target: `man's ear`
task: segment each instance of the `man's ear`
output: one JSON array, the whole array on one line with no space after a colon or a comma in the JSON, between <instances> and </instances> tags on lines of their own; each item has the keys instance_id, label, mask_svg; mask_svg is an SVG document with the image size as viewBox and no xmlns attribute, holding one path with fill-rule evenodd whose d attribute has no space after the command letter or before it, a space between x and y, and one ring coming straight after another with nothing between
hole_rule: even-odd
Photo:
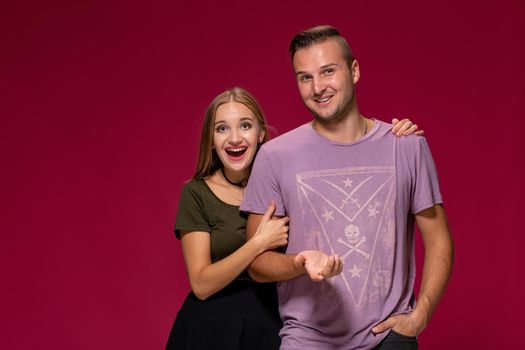
<instances>
[{"instance_id":1,"label":"man's ear","mask_svg":"<svg viewBox=\"0 0 525 350\"><path fill-rule=\"evenodd\" d=\"M352 61L351 72L354 85L355 84L359 81L360 75L360 70L358 62L355 58L353 62Z\"/></svg>"}]
</instances>

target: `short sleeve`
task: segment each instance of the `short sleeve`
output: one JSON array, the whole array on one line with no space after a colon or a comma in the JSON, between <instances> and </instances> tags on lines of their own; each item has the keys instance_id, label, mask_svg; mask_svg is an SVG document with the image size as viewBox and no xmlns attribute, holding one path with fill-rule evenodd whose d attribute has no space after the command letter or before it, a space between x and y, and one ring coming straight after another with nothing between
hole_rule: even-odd
<instances>
[{"instance_id":1,"label":"short sleeve","mask_svg":"<svg viewBox=\"0 0 525 350\"><path fill-rule=\"evenodd\" d=\"M279 184L279 178L275 168L275 159L266 150L264 145L259 151L255 160L244 196L243 202L241 203L240 210L246 213L264 214L271 200L275 200L276 206L275 215L284 216L285 212L282 195Z\"/></svg>"},{"instance_id":2,"label":"short sleeve","mask_svg":"<svg viewBox=\"0 0 525 350\"><path fill-rule=\"evenodd\" d=\"M411 213L416 214L421 211L443 202L439 187L438 178L436 167L432 157L430 149L424 137L419 137L419 142L416 153L415 165L415 184L413 188L411 208Z\"/></svg>"},{"instance_id":3,"label":"short sleeve","mask_svg":"<svg viewBox=\"0 0 525 350\"><path fill-rule=\"evenodd\" d=\"M190 181L183 189L181 193L179 203L175 226L175 234L180 240L180 231L200 231L209 232L211 230L204 206L202 198L194 187Z\"/></svg>"}]
</instances>

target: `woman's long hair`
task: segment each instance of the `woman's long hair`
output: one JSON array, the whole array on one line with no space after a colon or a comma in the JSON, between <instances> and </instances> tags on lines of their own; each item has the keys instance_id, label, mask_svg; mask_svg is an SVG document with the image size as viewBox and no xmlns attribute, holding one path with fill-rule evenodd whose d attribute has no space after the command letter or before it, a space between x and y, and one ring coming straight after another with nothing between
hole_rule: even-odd
<instances>
[{"instance_id":1,"label":"woman's long hair","mask_svg":"<svg viewBox=\"0 0 525 350\"><path fill-rule=\"evenodd\" d=\"M264 133L262 143L268 141L268 134L267 125L262 110L256 100L249 92L242 88L238 87L234 87L221 93L213 99L206 111L201 133L199 157L193 178L201 179L212 174L217 170L223 167L222 163L216 152L213 148L213 140L215 121L217 110L221 105L232 101L240 103L244 105L253 112L260 130Z\"/></svg>"}]
</instances>

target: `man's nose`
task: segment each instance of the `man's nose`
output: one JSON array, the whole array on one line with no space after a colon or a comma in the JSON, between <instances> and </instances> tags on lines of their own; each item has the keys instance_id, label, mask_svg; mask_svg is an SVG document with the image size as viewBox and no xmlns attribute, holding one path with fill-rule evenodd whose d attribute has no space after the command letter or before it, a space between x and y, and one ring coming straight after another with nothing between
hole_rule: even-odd
<instances>
[{"instance_id":1,"label":"man's nose","mask_svg":"<svg viewBox=\"0 0 525 350\"><path fill-rule=\"evenodd\" d=\"M321 78L313 78L312 81L313 91L315 95L320 95L324 92L325 88L325 85Z\"/></svg>"}]
</instances>

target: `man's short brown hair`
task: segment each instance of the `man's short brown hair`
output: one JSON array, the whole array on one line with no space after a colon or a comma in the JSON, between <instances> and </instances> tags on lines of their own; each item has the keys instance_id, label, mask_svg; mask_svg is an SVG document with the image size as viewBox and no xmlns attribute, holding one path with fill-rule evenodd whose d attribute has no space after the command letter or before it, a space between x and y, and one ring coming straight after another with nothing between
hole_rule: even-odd
<instances>
[{"instance_id":1,"label":"man's short brown hair","mask_svg":"<svg viewBox=\"0 0 525 350\"><path fill-rule=\"evenodd\" d=\"M343 51L344 57L350 70L354 59L351 49L344 37L341 36L338 30L334 27L326 25L321 25L303 31L295 35L290 44L289 48L290 56L292 61L297 50L309 47L317 43L323 42L329 39L335 39L340 45Z\"/></svg>"}]
</instances>

